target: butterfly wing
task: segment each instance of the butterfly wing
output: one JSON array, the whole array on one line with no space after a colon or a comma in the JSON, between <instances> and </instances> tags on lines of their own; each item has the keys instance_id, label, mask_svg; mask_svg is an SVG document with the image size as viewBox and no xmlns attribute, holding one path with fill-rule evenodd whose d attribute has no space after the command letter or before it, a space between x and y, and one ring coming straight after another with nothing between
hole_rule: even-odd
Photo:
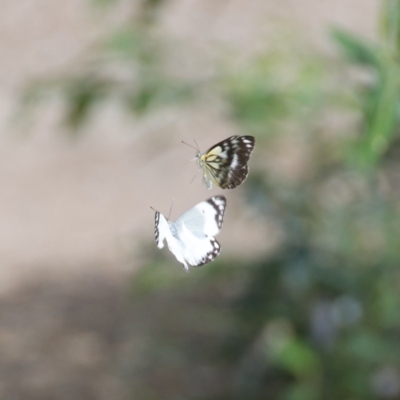
<instances>
[{"instance_id":1,"label":"butterfly wing","mask_svg":"<svg viewBox=\"0 0 400 400\"><path fill-rule=\"evenodd\" d=\"M226 206L226 198L223 196L216 196L198 204L194 207L186 212L175 222L178 238L183 244L183 257L191 266L200 266L212 261L216 258L220 251L220 245L214 237L220 230L222 226L224 214Z\"/></svg>"},{"instance_id":2,"label":"butterfly wing","mask_svg":"<svg viewBox=\"0 0 400 400\"><path fill-rule=\"evenodd\" d=\"M182 241L178 238L176 226L172 221L168 221L161 213L157 212L155 214L155 237L156 243L158 248L164 248L164 240L166 240L168 245L169 250L172 252L179 262L181 262L184 266L185 270L188 270L188 266L183 255L184 253L184 245Z\"/></svg>"},{"instance_id":3,"label":"butterfly wing","mask_svg":"<svg viewBox=\"0 0 400 400\"><path fill-rule=\"evenodd\" d=\"M206 152L198 155L199 164L204 172L204 178L207 188L211 188L213 183L224 189L233 189L242 183L246 178L248 174L248 168L247 164L254 147L255 139L253 136L233 136L220 142L213 146Z\"/></svg>"}]
</instances>

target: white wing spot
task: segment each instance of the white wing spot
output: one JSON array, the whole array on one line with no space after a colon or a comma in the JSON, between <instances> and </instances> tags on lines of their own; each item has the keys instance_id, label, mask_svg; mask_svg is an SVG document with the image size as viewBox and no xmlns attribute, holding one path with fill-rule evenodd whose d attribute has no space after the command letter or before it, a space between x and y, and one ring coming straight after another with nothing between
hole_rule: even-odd
<instances>
[{"instance_id":1,"label":"white wing spot","mask_svg":"<svg viewBox=\"0 0 400 400\"><path fill-rule=\"evenodd\" d=\"M237 154L234 154L233 157L231 164L230 168L231 167L233 169L234 169L238 166L239 162L238 164L238 158Z\"/></svg>"}]
</instances>

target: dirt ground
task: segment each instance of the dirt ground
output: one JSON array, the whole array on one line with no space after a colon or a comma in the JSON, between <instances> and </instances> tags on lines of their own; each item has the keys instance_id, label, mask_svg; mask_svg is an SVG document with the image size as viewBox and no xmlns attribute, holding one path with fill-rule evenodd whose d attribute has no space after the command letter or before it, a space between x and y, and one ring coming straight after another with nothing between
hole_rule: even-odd
<instances>
[{"instance_id":1,"label":"dirt ground","mask_svg":"<svg viewBox=\"0 0 400 400\"><path fill-rule=\"evenodd\" d=\"M192 141L195 137L202 149L232 134L242 133L225 121L210 103L194 109L165 109L154 117L138 121L123 113L116 104L109 104L91 118L79 139L70 139L60 121L62 106L59 101L42 103L28 121L14 121L13 116L21 91L30 81L67 70L122 19L129 1L122 1L109 16L84 1L55 2L51 0L33 0L26 2L3 0L0 18L0 192L0 296L0 399L125 399L124 383L111 371L120 358L126 338L125 327L132 315L126 295L126 283L144 263L142 245L153 241L153 214L149 205L168 213L171 199L175 198L173 218L202 199L220 192L214 189L208 193L198 178L188 186L196 170L196 166L185 163L193 157L193 150L180 144L181 140ZM334 49L325 32L332 25L343 27L371 39L377 30L378 0L340 0L333 2L286 0L278 2L270 0L175 0L167 2L160 15L159 28L195 60L188 68L213 68L216 54L222 45L247 54L253 52L278 38L282 30L302 33L303 39L324 52L334 55ZM274 234L258 224L256 216L244 210L235 221L229 218L220 237L226 251L238 254L274 246ZM242 203L241 188L227 194L229 212L232 217ZM243 240L243 226L255 234Z\"/></svg>"}]
</instances>

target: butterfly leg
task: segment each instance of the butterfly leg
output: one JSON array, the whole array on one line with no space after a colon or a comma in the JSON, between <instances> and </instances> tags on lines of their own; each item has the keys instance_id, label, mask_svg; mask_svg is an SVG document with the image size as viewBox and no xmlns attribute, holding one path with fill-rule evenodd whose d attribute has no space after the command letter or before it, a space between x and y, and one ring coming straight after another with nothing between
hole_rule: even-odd
<instances>
[{"instance_id":1,"label":"butterfly leg","mask_svg":"<svg viewBox=\"0 0 400 400\"><path fill-rule=\"evenodd\" d=\"M208 175L207 177L205 173L204 176L204 181L207 188L207 189L211 189L212 187L212 182L208 177Z\"/></svg>"}]
</instances>

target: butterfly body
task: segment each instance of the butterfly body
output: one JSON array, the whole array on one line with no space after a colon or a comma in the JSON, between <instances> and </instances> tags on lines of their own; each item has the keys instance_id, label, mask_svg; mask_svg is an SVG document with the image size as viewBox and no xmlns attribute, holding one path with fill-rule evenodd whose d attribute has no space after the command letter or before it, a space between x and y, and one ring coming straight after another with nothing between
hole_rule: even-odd
<instances>
[{"instance_id":1,"label":"butterfly body","mask_svg":"<svg viewBox=\"0 0 400 400\"><path fill-rule=\"evenodd\" d=\"M202 168L204 181L208 189L212 189L212 183L224 189L233 189L242 183L246 178L248 174L248 166L247 164L254 147L255 139L253 136L232 136L213 146L204 153L197 151L196 156L200 168Z\"/></svg>"},{"instance_id":2,"label":"butterfly body","mask_svg":"<svg viewBox=\"0 0 400 400\"><path fill-rule=\"evenodd\" d=\"M166 240L169 249L175 256L179 262L183 264L185 270L189 270L189 265L194 266L201 266L215 259L220 251L220 245L214 237L219 231L222 225L226 204L226 200L224 196L216 196L198 204L186 212L174 222L170 221L163 215L157 211L155 215L155 237L158 248L164 248L164 240Z\"/></svg>"}]
</instances>

